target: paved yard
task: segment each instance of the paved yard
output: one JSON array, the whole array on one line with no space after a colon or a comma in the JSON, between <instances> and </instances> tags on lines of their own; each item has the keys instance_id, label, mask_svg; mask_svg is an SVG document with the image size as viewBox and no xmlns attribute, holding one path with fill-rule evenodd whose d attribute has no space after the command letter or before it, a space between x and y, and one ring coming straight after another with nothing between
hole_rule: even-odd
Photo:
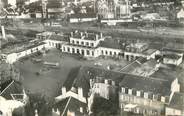
<instances>
[{"instance_id":1,"label":"paved yard","mask_svg":"<svg viewBox=\"0 0 184 116\"><path fill-rule=\"evenodd\" d=\"M64 54L57 50L51 50L46 54L47 55L35 57L41 59L44 61L52 62L56 62L60 63L60 68L56 69L51 68L47 69L40 61L40 63L36 63L32 62L31 58L28 59L23 61L24 62L18 62L15 64L18 69L20 69L21 75L24 77L23 82L24 85L26 89L30 90L30 92L35 93L42 93L49 97L51 97L55 96L56 92L56 91L60 85L61 86L64 83L68 75L72 68L79 66L95 66L94 64L97 63L97 62L103 64L96 67L105 68L107 68L108 65L112 65L112 63L115 67L117 65L124 66L128 63L125 61L114 61L110 59L105 59L107 60L102 59L90 60L85 60L81 59L76 56L67 54ZM36 73L40 72L39 73L39 74Z\"/></svg>"}]
</instances>

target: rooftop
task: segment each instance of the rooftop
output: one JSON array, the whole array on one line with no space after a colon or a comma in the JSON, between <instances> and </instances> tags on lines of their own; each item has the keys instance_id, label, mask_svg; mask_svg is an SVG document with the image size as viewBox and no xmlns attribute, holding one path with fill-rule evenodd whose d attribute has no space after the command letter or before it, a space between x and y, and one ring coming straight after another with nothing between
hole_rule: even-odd
<instances>
[{"instance_id":1,"label":"rooftop","mask_svg":"<svg viewBox=\"0 0 184 116\"><path fill-rule=\"evenodd\" d=\"M151 55L157 51L156 49L147 49L147 50L142 53L146 55Z\"/></svg>"},{"instance_id":2,"label":"rooftop","mask_svg":"<svg viewBox=\"0 0 184 116\"><path fill-rule=\"evenodd\" d=\"M165 53L164 58L172 59L176 59L177 60L181 58L182 56L175 54L166 54Z\"/></svg>"},{"instance_id":3,"label":"rooftop","mask_svg":"<svg viewBox=\"0 0 184 116\"><path fill-rule=\"evenodd\" d=\"M121 46L118 40L110 38L107 38L103 41L101 41L99 46L102 47L110 48L117 49L121 49Z\"/></svg>"},{"instance_id":4,"label":"rooftop","mask_svg":"<svg viewBox=\"0 0 184 116\"><path fill-rule=\"evenodd\" d=\"M140 49L145 46L149 44L145 43L133 43L135 44L130 44L130 47L134 47L135 48Z\"/></svg>"},{"instance_id":5,"label":"rooftop","mask_svg":"<svg viewBox=\"0 0 184 116\"><path fill-rule=\"evenodd\" d=\"M169 107L174 108L181 110L184 110L184 93L181 93L175 92L170 102Z\"/></svg>"},{"instance_id":6,"label":"rooftop","mask_svg":"<svg viewBox=\"0 0 184 116\"><path fill-rule=\"evenodd\" d=\"M87 113L87 104L84 103L79 101L79 100L76 99L72 97L68 97L70 98L67 98L59 102L54 105L54 109L58 108L61 114L66 115L67 115L68 110L69 111L72 112L76 112L74 113L79 115L76 116L80 116L83 115ZM83 112L80 112L80 108L84 109L83 110Z\"/></svg>"},{"instance_id":7,"label":"rooftop","mask_svg":"<svg viewBox=\"0 0 184 116\"><path fill-rule=\"evenodd\" d=\"M76 30L73 32L70 33L74 35L72 37L79 39L93 40L100 39L101 33L97 32L83 31Z\"/></svg>"},{"instance_id":8,"label":"rooftop","mask_svg":"<svg viewBox=\"0 0 184 116\"><path fill-rule=\"evenodd\" d=\"M90 67L86 67L84 68L83 68L87 74L85 74L87 78L87 79L92 78L99 77L103 77L109 79L111 79L118 83L119 83L120 87L122 86L123 87L134 88L138 90L142 90L147 92L151 92L155 94L159 94L164 95L166 96L170 94L170 87L172 80L165 80L161 77L156 77L158 78L152 77L145 77L139 76L123 73L111 71L97 68Z\"/></svg>"},{"instance_id":9,"label":"rooftop","mask_svg":"<svg viewBox=\"0 0 184 116\"><path fill-rule=\"evenodd\" d=\"M20 83L13 80L10 80L5 82L1 84L0 85L0 93L1 91L0 96L1 96L7 99L12 99L11 93L12 94L18 94L22 93L23 89L21 84Z\"/></svg>"},{"instance_id":10,"label":"rooftop","mask_svg":"<svg viewBox=\"0 0 184 116\"><path fill-rule=\"evenodd\" d=\"M65 37L66 36L56 34L52 34L49 39L52 40L67 41L66 42L70 41L69 40L69 38Z\"/></svg>"}]
</instances>

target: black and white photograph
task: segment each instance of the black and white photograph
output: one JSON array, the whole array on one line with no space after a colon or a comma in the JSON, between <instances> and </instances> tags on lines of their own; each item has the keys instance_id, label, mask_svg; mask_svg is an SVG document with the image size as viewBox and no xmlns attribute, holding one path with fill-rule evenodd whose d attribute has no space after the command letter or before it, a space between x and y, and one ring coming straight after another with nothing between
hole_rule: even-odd
<instances>
[{"instance_id":1,"label":"black and white photograph","mask_svg":"<svg viewBox=\"0 0 184 116\"><path fill-rule=\"evenodd\" d=\"M184 116L184 0L0 0L0 116Z\"/></svg>"}]
</instances>

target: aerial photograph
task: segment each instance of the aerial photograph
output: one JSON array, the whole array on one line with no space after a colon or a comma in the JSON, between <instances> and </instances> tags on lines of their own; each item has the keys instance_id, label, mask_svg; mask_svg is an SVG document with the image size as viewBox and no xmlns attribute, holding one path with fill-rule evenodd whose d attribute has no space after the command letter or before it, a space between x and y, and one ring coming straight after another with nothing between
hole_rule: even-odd
<instances>
[{"instance_id":1,"label":"aerial photograph","mask_svg":"<svg viewBox=\"0 0 184 116\"><path fill-rule=\"evenodd\" d=\"M0 0L0 116L184 116L184 0Z\"/></svg>"}]
</instances>

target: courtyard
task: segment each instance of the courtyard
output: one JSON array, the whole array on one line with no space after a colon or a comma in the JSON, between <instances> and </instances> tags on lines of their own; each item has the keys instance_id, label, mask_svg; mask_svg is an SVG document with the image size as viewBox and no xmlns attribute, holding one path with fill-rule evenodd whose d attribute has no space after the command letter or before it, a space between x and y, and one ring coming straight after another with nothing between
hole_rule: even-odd
<instances>
[{"instance_id":1,"label":"courtyard","mask_svg":"<svg viewBox=\"0 0 184 116\"><path fill-rule=\"evenodd\" d=\"M20 71L21 75L23 78L23 84L26 90L33 94L40 93L44 95L45 96L52 98L56 96L57 95L57 91L63 84L68 76L71 70L72 69L76 67L83 66L88 66L102 68L110 70L118 70L118 69L123 67L129 63L129 62L126 61L122 59L120 60L116 60L109 58L99 58L87 60L77 55L66 54L56 49L52 49L47 53L42 55L32 56L26 58L16 62L15 65ZM60 65L55 68L46 66L43 62L45 62L56 63ZM35 60L36 58L36 61L32 61Z\"/></svg>"}]
</instances>

